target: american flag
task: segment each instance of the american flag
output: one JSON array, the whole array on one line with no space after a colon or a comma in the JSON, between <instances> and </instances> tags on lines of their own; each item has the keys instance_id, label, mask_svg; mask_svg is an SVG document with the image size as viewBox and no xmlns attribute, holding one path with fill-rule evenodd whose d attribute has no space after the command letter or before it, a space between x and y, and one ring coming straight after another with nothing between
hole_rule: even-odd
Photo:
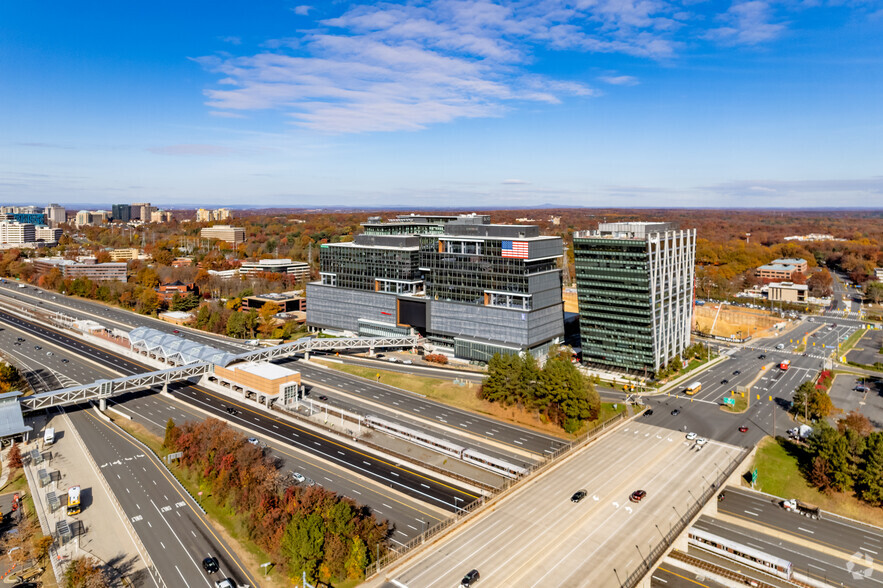
<instances>
[{"instance_id":1,"label":"american flag","mask_svg":"<svg viewBox=\"0 0 883 588\"><path fill-rule=\"evenodd\" d=\"M505 258L528 259L528 242L522 241L502 241L502 257Z\"/></svg>"}]
</instances>

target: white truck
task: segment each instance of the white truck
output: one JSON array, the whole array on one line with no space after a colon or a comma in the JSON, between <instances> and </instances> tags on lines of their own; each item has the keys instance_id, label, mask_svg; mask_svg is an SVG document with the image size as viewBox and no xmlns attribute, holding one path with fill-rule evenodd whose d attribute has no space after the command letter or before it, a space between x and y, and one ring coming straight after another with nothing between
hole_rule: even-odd
<instances>
[{"instance_id":1,"label":"white truck","mask_svg":"<svg viewBox=\"0 0 883 588\"><path fill-rule=\"evenodd\" d=\"M796 499L790 499L781 501L781 506L786 510L797 513L810 518L817 520L821 518L821 511L819 507L811 504L800 501Z\"/></svg>"},{"instance_id":2,"label":"white truck","mask_svg":"<svg viewBox=\"0 0 883 588\"><path fill-rule=\"evenodd\" d=\"M53 444L55 440L55 433L54 428L49 427L45 429L44 434L43 443L44 441L44 446Z\"/></svg>"}]
</instances>

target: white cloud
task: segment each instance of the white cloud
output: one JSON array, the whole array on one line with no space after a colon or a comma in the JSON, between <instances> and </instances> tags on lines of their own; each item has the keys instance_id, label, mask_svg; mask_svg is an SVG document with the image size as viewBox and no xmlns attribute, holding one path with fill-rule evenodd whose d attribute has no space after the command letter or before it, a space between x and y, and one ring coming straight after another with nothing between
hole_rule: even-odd
<instances>
[{"instance_id":1,"label":"white cloud","mask_svg":"<svg viewBox=\"0 0 883 588\"><path fill-rule=\"evenodd\" d=\"M240 56L225 54L195 59L207 69L222 75L215 87L205 91L208 106L218 112L269 109L281 111L294 124L319 131L344 132L415 130L462 118L499 116L527 101L556 105L567 99L596 97L602 93L581 81L536 73L542 52L614 53L655 60L670 60L685 44L674 36L686 26L704 22L705 16L694 15L691 0L415 0L401 4L382 2L351 6L339 15L319 22L317 28L299 31L296 36L265 41L262 53ZM712 39L724 44L756 44L780 36L786 25L773 22L767 0L745 0L734 3L718 20L716 28L684 35ZM611 85L634 85L640 82L631 75L604 75L599 80ZM292 9L299 15L309 14L314 7L303 4Z\"/></svg>"},{"instance_id":2,"label":"white cloud","mask_svg":"<svg viewBox=\"0 0 883 588\"><path fill-rule=\"evenodd\" d=\"M516 179L508 179L501 182L501 183L505 185L528 185L531 183L529 182L524 180Z\"/></svg>"},{"instance_id":3,"label":"white cloud","mask_svg":"<svg viewBox=\"0 0 883 588\"><path fill-rule=\"evenodd\" d=\"M627 75L621 75L619 76L601 76L599 79L607 84L616 85L632 86L637 85L641 82L635 77Z\"/></svg>"},{"instance_id":4,"label":"white cloud","mask_svg":"<svg viewBox=\"0 0 883 588\"><path fill-rule=\"evenodd\" d=\"M221 37L221 41L235 45L240 45L241 43L241 38L236 36L228 36L224 37Z\"/></svg>"},{"instance_id":5,"label":"white cloud","mask_svg":"<svg viewBox=\"0 0 883 588\"><path fill-rule=\"evenodd\" d=\"M728 45L754 45L772 40L779 37L786 28L785 23L777 23L769 22L772 18L770 6L766 1L757 0L734 2L727 12L719 18L725 23L722 27L711 29L705 34L706 38Z\"/></svg>"}]
</instances>

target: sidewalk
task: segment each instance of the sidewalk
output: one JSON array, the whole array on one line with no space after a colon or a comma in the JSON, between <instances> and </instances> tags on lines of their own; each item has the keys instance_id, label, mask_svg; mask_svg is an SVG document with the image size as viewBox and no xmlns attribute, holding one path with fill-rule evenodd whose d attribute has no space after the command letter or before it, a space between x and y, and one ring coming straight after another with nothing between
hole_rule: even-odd
<instances>
[{"instance_id":1,"label":"sidewalk","mask_svg":"<svg viewBox=\"0 0 883 588\"><path fill-rule=\"evenodd\" d=\"M123 522L97 471L65 414L29 418L27 423L34 427L35 434L30 442L21 445L25 472L43 533L55 535L56 541L50 553L56 578L60 577L65 562L73 558L86 555L92 556L107 564L120 575L128 577L146 576L145 563L139 555L133 537ZM81 487L81 514L72 516L66 516L67 489L75 484ZM55 533L60 521L66 521L75 537L63 546ZM44 448L41 432L49 425L55 429L55 443ZM55 492L61 506L52 513L47 496L51 492ZM31 463L30 452L34 449L41 451L45 460L40 464ZM39 470L44 470L52 479L45 487L40 487Z\"/></svg>"}]
</instances>

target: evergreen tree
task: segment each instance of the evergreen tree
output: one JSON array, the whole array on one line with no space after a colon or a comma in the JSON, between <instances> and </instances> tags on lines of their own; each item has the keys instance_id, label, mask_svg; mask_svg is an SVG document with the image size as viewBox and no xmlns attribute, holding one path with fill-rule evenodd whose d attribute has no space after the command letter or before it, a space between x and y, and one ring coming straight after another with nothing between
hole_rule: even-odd
<instances>
[{"instance_id":1,"label":"evergreen tree","mask_svg":"<svg viewBox=\"0 0 883 588\"><path fill-rule=\"evenodd\" d=\"M863 462L863 467L860 472L857 482L858 491L863 500L876 505L883 505L883 432L873 432L867 437Z\"/></svg>"},{"instance_id":2,"label":"evergreen tree","mask_svg":"<svg viewBox=\"0 0 883 588\"><path fill-rule=\"evenodd\" d=\"M307 581L315 582L318 564L323 554L325 531L322 517L316 513L304 514L300 512L295 512L286 528L281 545L282 554L287 558L289 569L297 573L302 571L306 573Z\"/></svg>"}]
</instances>

